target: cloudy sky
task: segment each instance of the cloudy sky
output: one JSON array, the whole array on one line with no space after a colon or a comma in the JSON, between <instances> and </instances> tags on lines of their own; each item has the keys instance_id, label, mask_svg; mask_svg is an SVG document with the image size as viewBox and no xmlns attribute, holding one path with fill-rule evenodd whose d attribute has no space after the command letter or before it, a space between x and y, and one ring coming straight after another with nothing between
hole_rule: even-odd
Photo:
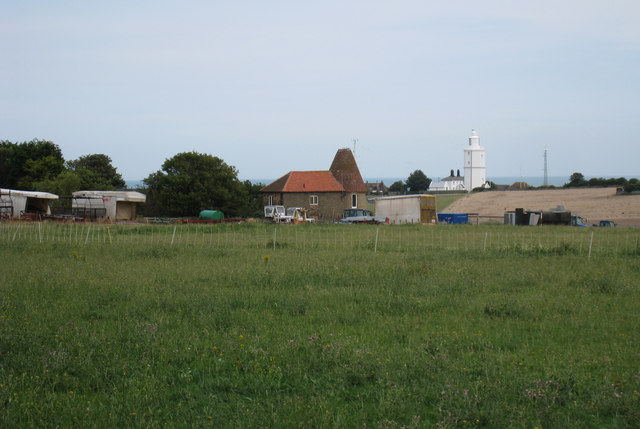
<instances>
[{"instance_id":1,"label":"cloudy sky","mask_svg":"<svg viewBox=\"0 0 640 429\"><path fill-rule=\"evenodd\" d=\"M194 151L216 155L237 168L241 179L276 178L291 170L327 170L338 148L356 146L357 161L364 177L405 177L417 168L433 178L446 176L450 169L463 168L463 151L474 128L487 152L488 176L542 176L544 147L549 148L549 176L568 176L576 170L588 176L640 176L638 138L640 107L640 3L636 0L589 1L332 1L133 1L86 2L0 1L0 139L21 142L35 138L51 140L60 146L67 160L91 153L106 153L126 180L140 180L162 167L163 161L180 152Z\"/></svg>"}]
</instances>

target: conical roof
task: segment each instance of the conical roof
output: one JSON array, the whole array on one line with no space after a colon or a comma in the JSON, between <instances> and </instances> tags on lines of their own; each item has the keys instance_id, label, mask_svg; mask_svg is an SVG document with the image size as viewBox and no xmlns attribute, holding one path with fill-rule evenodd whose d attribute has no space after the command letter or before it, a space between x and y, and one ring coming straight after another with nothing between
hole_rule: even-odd
<instances>
[{"instance_id":1,"label":"conical roof","mask_svg":"<svg viewBox=\"0 0 640 429\"><path fill-rule=\"evenodd\" d=\"M366 193L366 187L358 168L354 156L350 149L346 148L338 150L331 165L330 170L333 175L341 184L347 192L355 192Z\"/></svg>"}]
</instances>

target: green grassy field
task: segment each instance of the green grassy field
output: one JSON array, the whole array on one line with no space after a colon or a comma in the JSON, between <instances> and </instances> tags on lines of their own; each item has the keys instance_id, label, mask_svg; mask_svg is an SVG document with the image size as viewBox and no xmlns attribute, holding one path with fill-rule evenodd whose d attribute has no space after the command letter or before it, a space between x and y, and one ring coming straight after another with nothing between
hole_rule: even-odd
<instances>
[{"instance_id":1,"label":"green grassy field","mask_svg":"<svg viewBox=\"0 0 640 429\"><path fill-rule=\"evenodd\" d=\"M446 211L446 208L455 201L463 197L469 195L465 193L460 193L458 194L436 194L436 200L438 212L442 212Z\"/></svg>"},{"instance_id":2,"label":"green grassy field","mask_svg":"<svg viewBox=\"0 0 640 429\"><path fill-rule=\"evenodd\" d=\"M640 425L640 290L640 230L493 226L219 225L195 226L0 224L1 295L0 300L0 423L1 427L177 427L191 426L240 427L632 427Z\"/></svg>"}]
</instances>

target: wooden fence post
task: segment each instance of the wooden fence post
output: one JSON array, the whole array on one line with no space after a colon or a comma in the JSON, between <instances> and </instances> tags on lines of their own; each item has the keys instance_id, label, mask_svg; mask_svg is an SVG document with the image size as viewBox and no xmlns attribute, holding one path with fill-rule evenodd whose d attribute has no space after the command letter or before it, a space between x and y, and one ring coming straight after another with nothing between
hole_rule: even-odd
<instances>
[{"instance_id":1,"label":"wooden fence post","mask_svg":"<svg viewBox=\"0 0 640 429\"><path fill-rule=\"evenodd\" d=\"M277 229L277 228L278 227L274 227L273 244L273 249L275 252L276 246Z\"/></svg>"}]
</instances>

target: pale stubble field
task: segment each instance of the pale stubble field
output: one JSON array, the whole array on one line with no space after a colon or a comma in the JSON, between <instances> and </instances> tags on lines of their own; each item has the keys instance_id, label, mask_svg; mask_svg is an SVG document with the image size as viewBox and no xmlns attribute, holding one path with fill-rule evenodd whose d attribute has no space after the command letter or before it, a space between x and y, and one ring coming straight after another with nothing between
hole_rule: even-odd
<instances>
[{"instance_id":1,"label":"pale stubble field","mask_svg":"<svg viewBox=\"0 0 640 429\"><path fill-rule=\"evenodd\" d=\"M562 205L567 210L586 219L589 224L597 223L601 220L614 220L618 225L631 226L640 226L640 195L616 195L616 188L574 188L570 189L525 190L517 191L491 191L475 193L463 197L455 201L446 208L446 212L465 213L477 213L481 216L493 216L500 217L507 211L512 211L518 208L537 210L547 210Z\"/></svg>"}]
</instances>

